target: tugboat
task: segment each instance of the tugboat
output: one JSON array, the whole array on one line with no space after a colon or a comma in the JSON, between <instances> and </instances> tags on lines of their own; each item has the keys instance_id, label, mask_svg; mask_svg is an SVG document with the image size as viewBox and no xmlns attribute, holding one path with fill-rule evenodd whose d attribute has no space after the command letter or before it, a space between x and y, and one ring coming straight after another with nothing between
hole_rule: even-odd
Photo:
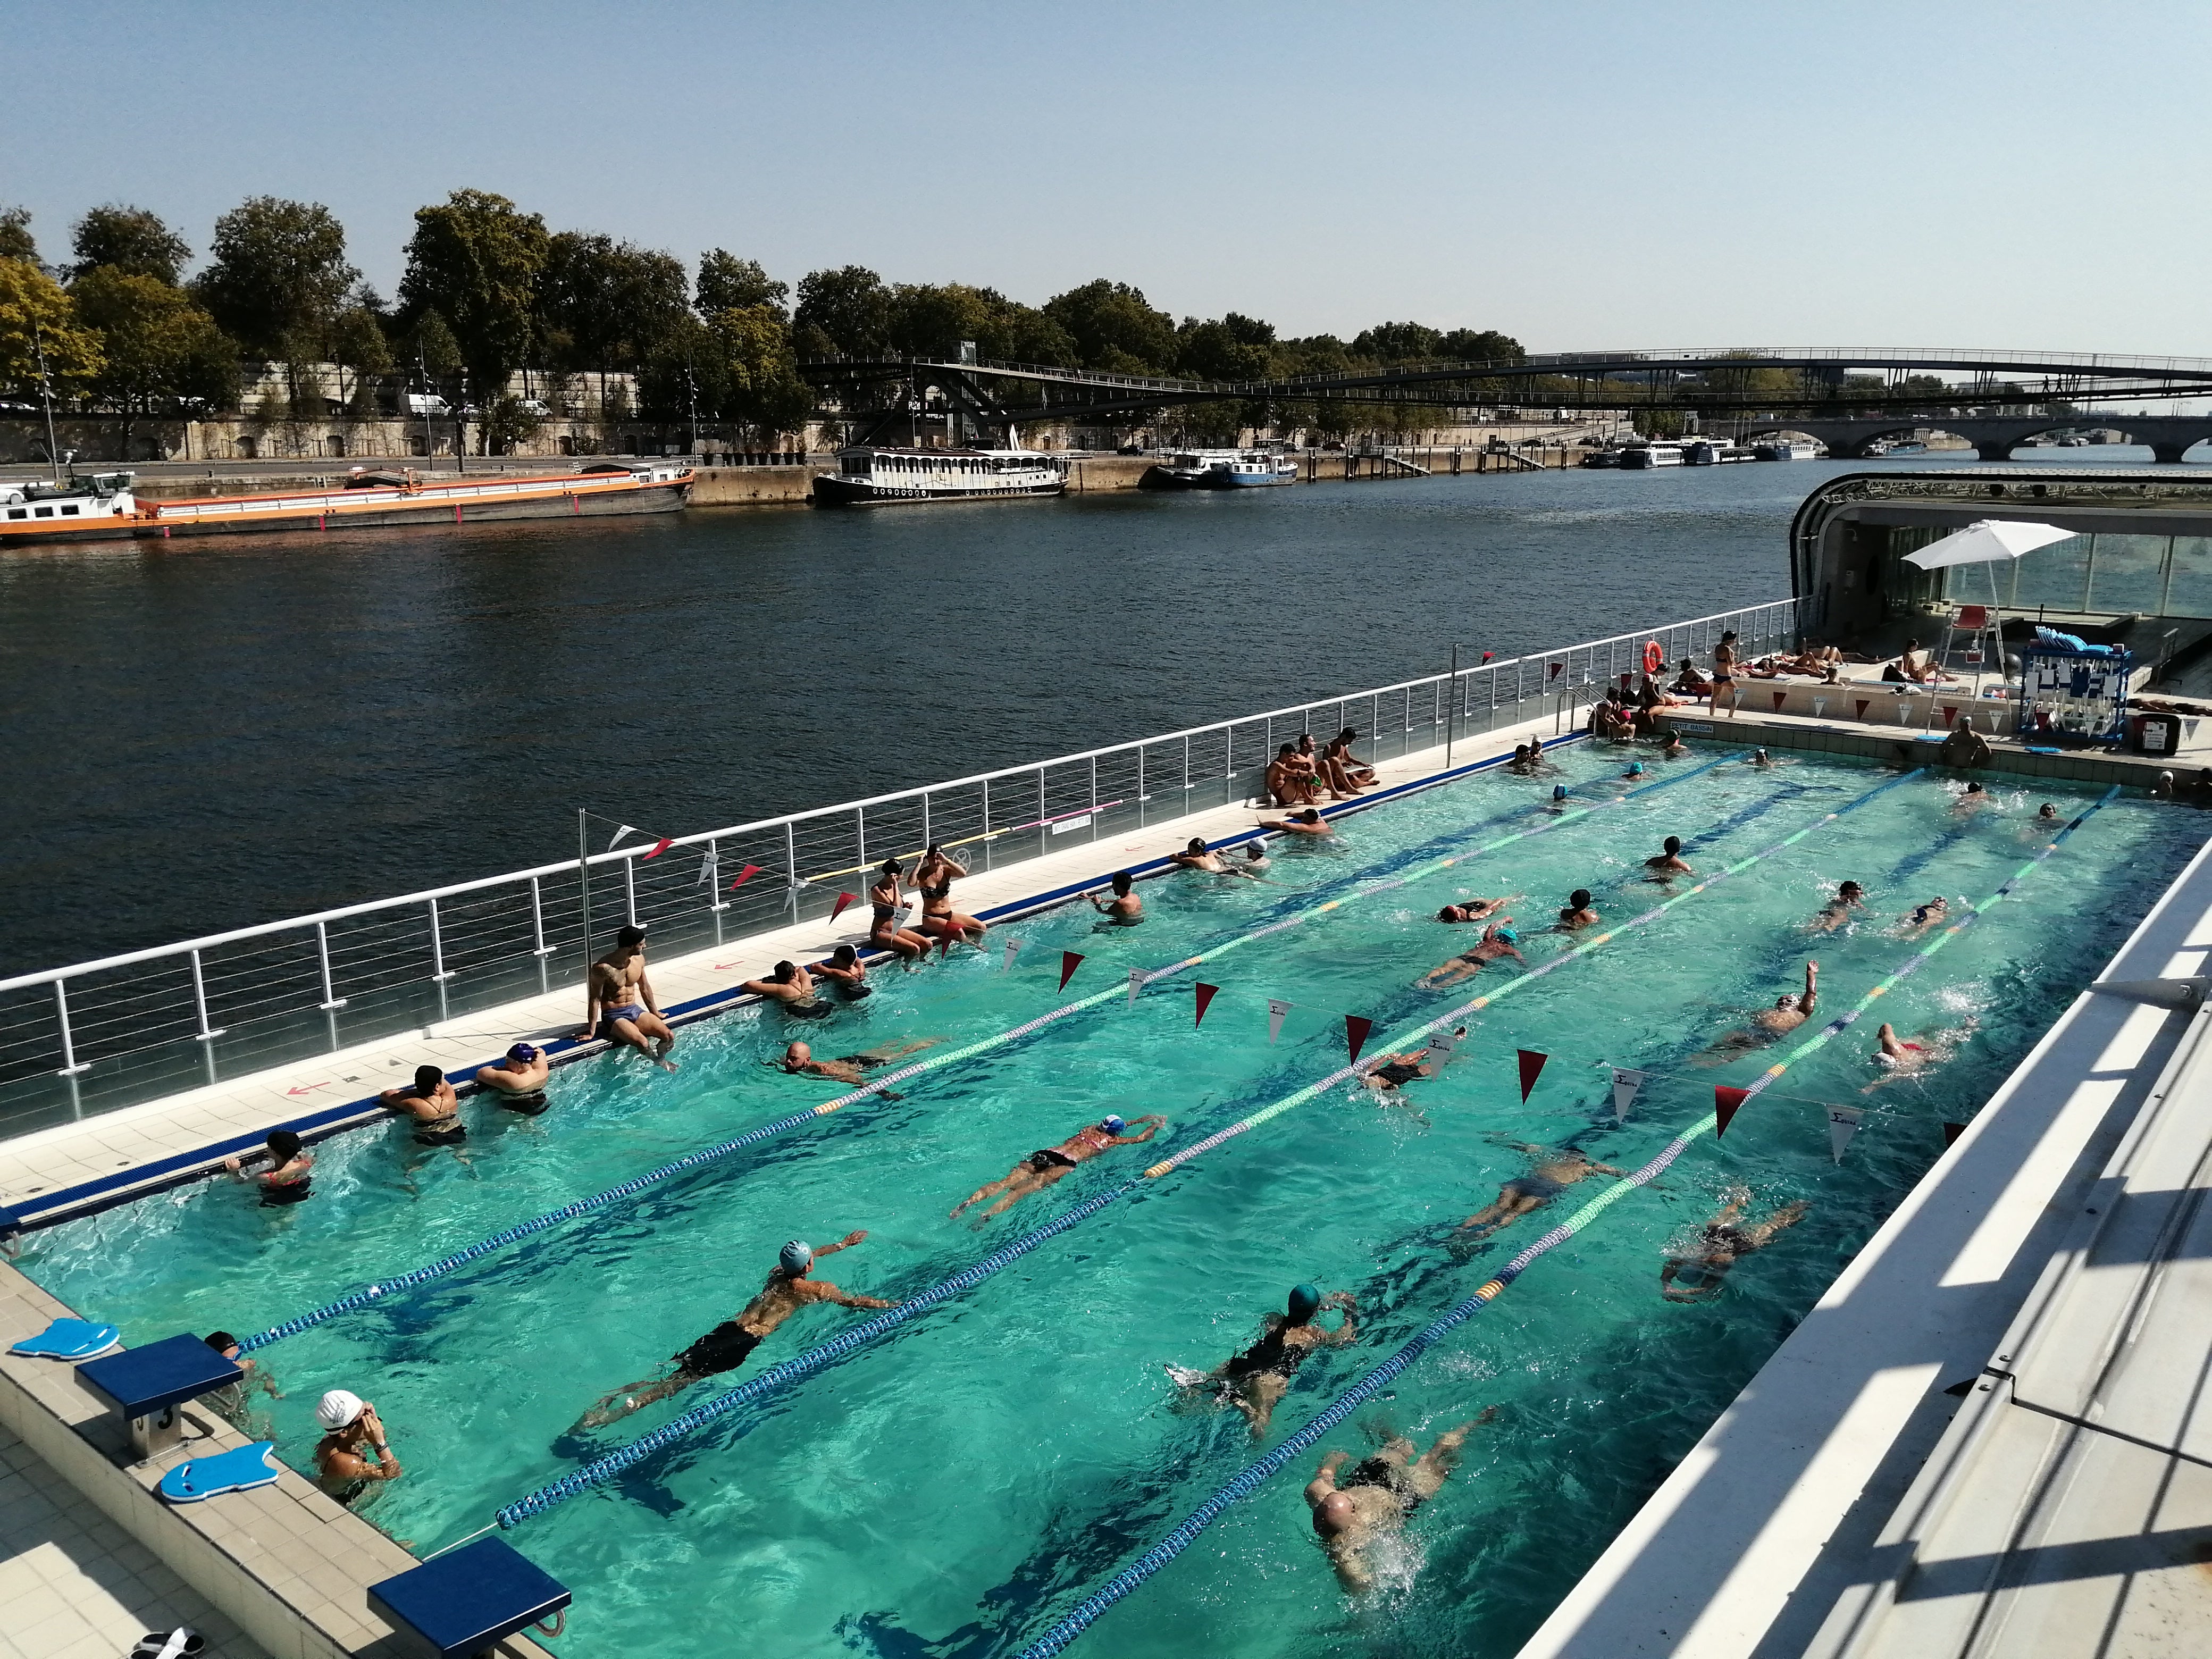
<instances>
[{"instance_id":1,"label":"tugboat","mask_svg":"<svg viewBox=\"0 0 2212 1659\"><path fill-rule=\"evenodd\" d=\"M812 498L817 506L872 505L1059 495L1066 490L1069 464L1066 456L1023 450L956 450L858 446L838 452L839 471L815 477Z\"/></svg>"},{"instance_id":2,"label":"tugboat","mask_svg":"<svg viewBox=\"0 0 2212 1659\"><path fill-rule=\"evenodd\" d=\"M138 508L131 488L136 476L129 471L111 471L53 483L0 481L0 545L126 538L137 533Z\"/></svg>"}]
</instances>

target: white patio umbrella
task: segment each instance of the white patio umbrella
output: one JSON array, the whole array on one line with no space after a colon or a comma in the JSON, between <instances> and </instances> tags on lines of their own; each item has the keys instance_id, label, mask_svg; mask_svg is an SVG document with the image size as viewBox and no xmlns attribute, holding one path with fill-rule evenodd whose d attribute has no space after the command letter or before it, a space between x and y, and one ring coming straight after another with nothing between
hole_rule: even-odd
<instances>
[{"instance_id":1,"label":"white patio umbrella","mask_svg":"<svg viewBox=\"0 0 2212 1659\"><path fill-rule=\"evenodd\" d=\"M1995 614L2001 609L1995 578L1995 563L2015 560L2032 550L2076 534L2048 524L2011 520L1979 520L1905 556L1905 562L1928 571L1978 563L1987 566L1990 591L1991 631L1995 632ZM1974 688L1978 696L1981 675L1977 666ZM1981 649L1978 642L1974 650L1978 659Z\"/></svg>"}]
</instances>

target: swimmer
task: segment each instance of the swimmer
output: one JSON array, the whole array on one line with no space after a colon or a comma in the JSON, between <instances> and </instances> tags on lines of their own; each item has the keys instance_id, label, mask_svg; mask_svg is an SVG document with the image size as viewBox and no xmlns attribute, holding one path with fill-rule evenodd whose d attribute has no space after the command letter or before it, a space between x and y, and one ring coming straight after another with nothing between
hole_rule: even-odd
<instances>
[{"instance_id":1,"label":"swimmer","mask_svg":"<svg viewBox=\"0 0 2212 1659\"><path fill-rule=\"evenodd\" d=\"M1259 878L1257 870L1247 866L1240 866L1227 860L1218 852L1209 849L1203 837L1194 837L1183 851L1169 854L1169 861L1182 868L1208 873Z\"/></svg>"},{"instance_id":2,"label":"swimmer","mask_svg":"<svg viewBox=\"0 0 2212 1659\"><path fill-rule=\"evenodd\" d=\"M1319 794L1310 773L1304 767L1294 744L1286 742L1279 745L1275 759L1270 763L1264 775L1263 787L1272 805L1281 810L1318 803Z\"/></svg>"},{"instance_id":3,"label":"swimmer","mask_svg":"<svg viewBox=\"0 0 2212 1659\"><path fill-rule=\"evenodd\" d=\"M1516 744L1512 760L1507 763L1507 769L1522 775L1532 775L1534 769L1528 757L1528 745L1524 743Z\"/></svg>"},{"instance_id":4,"label":"swimmer","mask_svg":"<svg viewBox=\"0 0 2212 1659\"><path fill-rule=\"evenodd\" d=\"M1465 1037L1467 1027L1462 1026L1454 1032L1451 1045L1432 1060L1433 1045L1397 1054L1386 1054L1374 1059L1360 1079L1366 1087L1377 1092L1399 1090L1414 1079L1434 1077L1458 1042Z\"/></svg>"},{"instance_id":5,"label":"swimmer","mask_svg":"<svg viewBox=\"0 0 2212 1659\"><path fill-rule=\"evenodd\" d=\"M1831 933L1851 920L1854 910L1864 908L1864 892L1859 883L1847 880L1841 884L1834 898L1828 902L1807 926L1808 932Z\"/></svg>"},{"instance_id":6,"label":"swimmer","mask_svg":"<svg viewBox=\"0 0 2212 1659\"><path fill-rule=\"evenodd\" d=\"M1525 893L1493 899L1476 898L1441 907L1435 918L1438 922L1450 924L1479 922L1486 920L1510 902L1525 896Z\"/></svg>"},{"instance_id":7,"label":"swimmer","mask_svg":"<svg viewBox=\"0 0 2212 1659\"><path fill-rule=\"evenodd\" d=\"M1676 876L1694 874L1693 869L1680 857L1682 843L1679 836L1670 836L1664 840L1661 854L1644 860L1644 866L1650 873L1647 879L1663 882Z\"/></svg>"},{"instance_id":8,"label":"swimmer","mask_svg":"<svg viewBox=\"0 0 2212 1659\"><path fill-rule=\"evenodd\" d=\"M1261 820L1258 826L1261 830L1278 833L1327 836L1334 833L1332 825L1316 810L1310 808L1288 818L1277 820Z\"/></svg>"},{"instance_id":9,"label":"swimmer","mask_svg":"<svg viewBox=\"0 0 2212 1659\"><path fill-rule=\"evenodd\" d=\"M839 945L827 960L811 965L809 973L824 979L842 1000L857 1001L872 994L872 988L866 983L867 967L852 945Z\"/></svg>"},{"instance_id":10,"label":"swimmer","mask_svg":"<svg viewBox=\"0 0 2212 1659\"><path fill-rule=\"evenodd\" d=\"M1747 763L1757 769L1771 769L1778 764L1765 747L1757 748Z\"/></svg>"},{"instance_id":11,"label":"swimmer","mask_svg":"<svg viewBox=\"0 0 2212 1659\"><path fill-rule=\"evenodd\" d=\"M414 1139L425 1146L459 1146L466 1139L465 1129L459 1119L457 1093L439 1066L433 1065L417 1066L412 1085L381 1091L377 1098L385 1108L414 1121Z\"/></svg>"},{"instance_id":12,"label":"swimmer","mask_svg":"<svg viewBox=\"0 0 2212 1659\"><path fill-rule=\"evenodd\" d=\"M1679 1304L1708 1299L1720 1293L1724 1276L1741 1256L1769 1244L1776 1234L1796 1224L1810 1208L1802 1200L1780 1206L1760 1223L1738 1224L1752 1197L1747 1188L1739 1185L1726 1189L1723 1209L1703 1226L1698 1244L1690 1253L1669 1257L1660 1270L1662 1297Z\"/></svg>"},{"instance_id":13,"label":"swimmer","mask_svg":"<svg viewBox=\"0 0 2212 1659\"><path fill-rule=\"evenodd\" d=\"M574 1425L575 1430L598 1428L677 1393L703 1378L737 1369L761 1343L793 1314L810 1304L830 1304L853 1310L888 1310L898 1304L888 1300L849 1293L830 1283L809 1277L812 1265L822 1257L854 1247L867 1237L866 1231L854 1231L838 1242L816 1249L796 1239L784 1244L763 1287L733 1320L726 1321L672 1358L676 1370L662 1379L641 1379L601 1398Z\"/></svg>"},{"instance_id":14,"label":"swimmer","mask_svg":"<svg viewBox=\"0 0 2212 1659\"><path fill-rule=\"evenodd\" d=\"M594 1037L614 1045L635 1048L669 1072L678 1068L667 1057L676 1041L675 1034L662 1016L647 976L644 951L645 930L630 924L617 931L615 948L593 963L587 977L587 1012L584 1029L576 1034L578 1041Z\"/></svg>"},{"instance_id":15,"label":"swimmer","mask_svg":"<svg viewBox=\"0 0 2212 1659\"><path fill-rule=\"evenodd\" d=\"M1534 1144L1504 1142L1534 1159L1530 1171L1501 1185L1497 1200L1461 1223L1455 1235L1468 1235L1469 1241L1483 1238L1547 1204L1567 1187L1598 1173L1622 1178L1631 1172L1589 1159L1579 1149L1570 1148L1556 1153Z\"/></svg>"},{"instance_id":16,"label":"swimmer","mask_svg":"<svg viewBox=\"0 0 2212 1659\"><path fill-rule=\"evenodd\" d=\"M315 1417L326 1433L313 1451L319 1487L342 1505L351 1506L373 1484L398 1479L404 1472L389 1447L386 1432L372 1405L344 1389L326 1391L315 1407Z\"/></svg>"},{"instance_id":17,"label":"swimmer","mask_svg":"<svg viewBox=\"0 0 2212 1659\"><path fill-rule=\"evenodd\" d=\"M1179 1388L1193 1394L1210 1392L1217 1403L1233 1406L1247 1417L1254 1440L1265 1437L1273 1410L1285 1393L1291 1376L1304 1360L1322 1347L1347 1345L1357 1339L1357 1327L1350 1311L1357 1304L1351 1293L1340 1291L1325 1296L1313 1285L1301 1284L1290 1291L1285 1314L1267 1314L1260 1339L1209 1373L1170 1365L1165 1370ZM1346 1310L1339 1326L1332 1331L1313 1322L1316 1313L1334 1308Z\"/></svg>"},{"instance_id":18,"label":"swimmer","mask_svg":"<svg viewBox=\"0 0 2212 1659\"><path fill-rule=\"evenodd\" d=\"M1666 744L1662 752L1662 759L1673 760L1687 757L1691 752L1680 733L1670 731L1668 734Z\"/></svg>"},{"instance_id":19,"label":"swimmer","mask_svg":"<svg viewBox=\"0 0 2212 1659\"><path fill-rule=\"evenodd\" d=\"M1127 1123L1117 1115L1109 1115L1096 1125L1084 1128L1056 1146L1036 1151L1017 1164L1006 1176L980 1188L949 1212L953 1218L984 1198L1004 1194L985 1214L995 1217L1026 1197L1053 1185L1079 1164L1115 1146L1139 1145L1149 1140L1167 1123L1164 1117L1153 1113L1136 1121L1149 1126L1139 1135L1124 1134Z\"/></svg>"},{"instance_id":20,"label":"swimmer","mask_svg":"<svg viewBox=\"0 0 2212 1659\"><path fill-rule=\"evenodd\" d=\"M1133 892L1133 878L1128 871L1115 872L1111 880L1113 899L1103 901L1094 893L1086 892L1084 896L1097 912L1115 925L1133 927L1143 920L1142 899Z\"/></svg>"},{"instance_id":21,"label":"swimmer","mask_svg":"<svg viewBox=\"0 0 2212 1659\"><path fill-rule=\"evenodd\" d=\"M1972 812L1993 804L1994 799L1979 781L1968 781L1964 790L1953 802L1954 811L1963 814Z\"/></svg>"},{"instance_id":22,"label":"swimmer","mask_svg":"<svg viewBox=\"0 0 2212 1659\"><path fill-rule=\"evenodd\" d=\"M988 930L988 923L954 910L949 896L952 882L967 875L967 869L952 860L934 842L923 854L913 878L924 902L920 932L933 939L949 936L979 944Z\"/></svg>"},{"instance_id":23,"label":"swimmer","mask_svg":"<svg viewBox=\"0 0 2212 1659\"><path fill-rule=\"evenodd\" d=\"M2060 815L2054 804L2046 802L2039 805L2036 816L2039 820L2057 821Z\"/></svg>"},{"instance_id":24,"label":"swimmer","mask_svg":"<svg viewBox=\"0 0 2212 1659\"><path fill-rule=\"evenodd\" d=\"M1575 931L1598 922L1601 918L1592 907L1592 896L1588 889L1577 889L1570 895L1567 905L1559 912L1558 929L1561 931Z\"/></svg>"},{"instance_id":25,"label":"swimmer","mask_svg":"<svg viewBox=\"0 0 2212 1659\"><path fill-rule=\"evenodd\" d=\"M1735 1054L1763 1044L1800 1026L1814 1011L1817 1000L1817 962L1808 960L1802 994L1781 994L1771 1008L1759 1011L1751 1017L1750 1027L1729 1033L1705 1049L1696 1063L1706 1065L1719 1064Z\"/></svg>"},{"instance_id":26,"label":"swimmer","mask_svg":"<svg viewBox=\"0 0 2212 1659\"><path fill-rule=\"evenodd\" d=\"M1899 1038L1892 1025L1885 1022L1877 1031L1877 1046L1870 1058L1886 1073L1861 1090L1869 1094L1889 1083L1917 1076L1929 1068L1947 1063L1977 1029L1977 1022L1971 1017L1957 1028L1921 1033L1916 1042Z\"/></svg>"},{"instance_id":27,"label":"swimmer","mask_svg":"<svg viewBox=\"0 0 2212 1659\"><path fill-rule=\"evenodd\" d=\"M239 1366L244 1376L199 1398L199 1402L207 1406L242 1432L260 1425L249 1424L251 1396L258 1390L274 1400L285 1397L268 1373L258 1369L253 1358L243 1354L237 1338L224 1329L210 1333L203 1340L210 1349ZM268 1437L256 1433L252 1437Z\"/></svg>"},{"instance_id":28,"label":"swimmer","mask_svg":"<svg viewBox=\"0 0 2212 1659\"><path fill-rule=\"evenodd\" d=\"M304 1151L301 1137L293 1131L279 1129L268 1133L265 1144L268 1168L251 1176L246 1174L240 1155L228 1155L222 1160L225 1168L234 1180L258 1186L263 1207L276 1207L304 1200L311 1195L311 1174L314 1159Z\"/></svg>"},{"instance_id":29,"label":"swimmer","mask_svg":"<svg viewBox=\"0 0 2212 1659\"><path fill-rule=\"evenodd\" d=\"M1563 785L1555 785L1547 810L1554 814L1564 812L1569 805L1569 792L1567 787Z\"/></svg>"},{"instance_id":30,"label":"swimmer","mask_svg":"<svg viewBox=\"0 0 2212 1659\"><path fill-rule=\"evenodd\" d=\"M2170 770L2161 770L2157 775L2150 793L2153 799L2172 799L2177 797L2176 782L2173 773Z\"/></svg>"},{"instance_id":31,"label":"swimmer","mask_svg":"<svg viewBox=\"0 0 2212 1659\"><path fill-rule=\"evenodd\" d=\"M548 1105L544 1089L550 1077L550 1063L545 1049L526 1042L514 1043L501 1060L478 1069L474 1077L478 1086L494 1095L501 1107L529 1116L542 1114Z\"/></svg>"},{"instance_id":32,"label":"swimmer","mask_svg":"<svg viewBox=\"0 0 2212 1659\"><path fill-rule=\"evenodd\" d=\"M904 871L897 859L887 860L880 868L878 880L869 890L873 914L867 941L873 946L894 951L909 971L927 954L931 941L925 936L902 926L903 907L900 884Z\"/></svg>"},{"instance_id":33,"label":"swimmer","mask_svg":"<svg viewBox=\"0 0 2212 1659\"><path fill-rule=\"evenodd\" d=\"M801 1040L789 1043L781 1060L767 1063L787 1074L811 1076L856 1085L866 1082L865 1072L934 1046L943 1039L929 1038L889 1042L830 1060L814 1060L811 1046Z\"/></svg>"},{"instance_id":34,"label":"swimmer","mask_svg":"<svg viewBox=\"0 0 2212 1659\"><path fill-rule=\"evenodd\" d=\"M1416 988L1434 989L1456 984L1479 972L1486 963L1510 957L1526 964L1526 958L1517 950L1519 933L1510 924L1514 919L1507 915L1486 927L1481 937L1473 946L1430 971L1415 982Z\"/></svg>"},{"instance_id":35,"label":"swimmer","mask_svg":"<svg viewBox=\"0 0 2212 1659\"><path fill-rule=\"evenodd\" d=\"M1940 896L1917 907L1905 917L1898 931L1898 936L1909 939L1920 938L1930 929L1944 923L1948 918L1948 900Z\"/></svg>"},{"instance_id":36,"label":"swimmer","mask_svg":"<svg viewBox=\"0 0 2212 1659\"><path fill-rule=\"evenodd\" d=\"M1707 696L1709 708L1717 714L1718 698L1724 691L1731 696L1731 718L1736 717L1741 695L1736 682L1739 659L1736 647L1737 635L1735 630L1725 630L1713 650L1714 672Z\"/></svg>"},{"instance_id":37,"label":"swimmer","mask_svg":"<svg viewBox=\"0 0 2212 1659\"><path fill-rule=\"evenodd\" d=\"M1391 1438L1379 1453L1359 1462L1340 1482L1337 1473L1352 1455L1340 1450L1328 1453L1304 1492L1314 1527L1346 1593L1361 1594L1376 1587L1376 1576L1363 1553L1401 1530L1415 1506L1435 1495L1457 1464L1465 1440L1474 1427L1490 1422L1497 1413L1494 1407L1441 1436L1426 1452L1415 1458L1413 1442L1402 1437Z\"/></svg>"},{"instance_id":38,"label":"swimmer","mask_svg":"<svg viewBox=\"0 0 2212 1659\"><path fill-rule=\"evenodd\" d=\"M1244 864L1242 873L1254 876L1269 867L1271 861L1266 853L1262 841L1255 840L1247 843L1244 849Z\"/></svg>"},{"instance_id":39,"label":"swimmer","mask_svg":"<svg viewBox=\"0 0 2212 1659\"><path fill-rule=\"evenodd\" d=\"M2043 844L2051 840L2065 825L2055 804L2045 802L2041 805L2033 817L2023 828L2022 840L2031 844Z\"/></svg>"},{"instance_id":40,"label":"swimmer","mask_svg":"<svg viewBox=\"0 0 2212 1659\"><path fill-rule=\"evenodd\" d=\"M1642 778L1646 775L1644 764L1640 760L1631 763L1620 776L1623 781L1631 781Z\"/></svg>"},{"instance_id":41,"label":"swimmer","mask_svg":"<svg viewBox=\"0 0 2212 1659\"><path fill-rule=\"evenodd\" d=\"M782 1005L787 1013L798 1018L817 1018L831 1012L830 1006L818 1000L813 979L807 970L789 960L778 961L769 978L747 980L738 988L742 991Z\"/></svg>"}]
</instances>

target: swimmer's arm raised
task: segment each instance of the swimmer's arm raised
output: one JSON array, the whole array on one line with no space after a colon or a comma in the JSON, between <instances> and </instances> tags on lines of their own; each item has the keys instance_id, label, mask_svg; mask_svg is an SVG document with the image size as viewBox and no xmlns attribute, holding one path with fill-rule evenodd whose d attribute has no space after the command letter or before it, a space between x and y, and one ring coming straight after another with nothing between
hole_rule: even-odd
<instances>
[{"instance_id":1,"label":"swimmer's arm raised","mask_svg":"<svg viewBox=\"0 0 2212 1659\"><path fill-rule=\"evenodd\" d=\"M817 1259L849 1249L864 1241L867 1235L866 1230L855 1230L837 1242L819 1247L813 1253Z\"/></svg>"}]
</instances>

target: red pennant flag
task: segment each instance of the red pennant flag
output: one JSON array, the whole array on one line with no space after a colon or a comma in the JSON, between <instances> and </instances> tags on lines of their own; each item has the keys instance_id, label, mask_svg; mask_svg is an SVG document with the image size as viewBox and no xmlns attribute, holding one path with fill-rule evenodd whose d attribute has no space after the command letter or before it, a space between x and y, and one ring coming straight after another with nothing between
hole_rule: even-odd
<instances>
[{"instance_id":1,"label":"red pennant flag","mask_svg":"<svg viewBox=\"0 0 2212 1659\"><path fill-rule=\"evenodd\" d=\"M829 920L834 921L846 908L857 902L858 896L853 893L841 890L836 896Z\"/></svg>"},{"instance_id":2,"label":"red pennant flag","mask_svg":"<svg viewBox=\"0 0 2212 1659\"><path fill-rule=\"evenodd\" d=\"M1556 678L1563 669L1565 665L1560 663L1552 663L1548 665L1547 678Z\"/></svg>"},{"instance_id":3,"label":"red pennant flag","mask_svg":"<svg viewBox=\"0 0 2212 1659\"><path fill-rule=\"evenodd\" d=\"M1625 691L1632 690L1633 680L1633 672L1623 672L1620 677L1621 689Z\"/></svg>"},{"instance_id":4,"label":"red pennant flag","mask_svg":"<svg viewBox=\"0 0 2212 1659\"><path fill-rule=\"evenodd\" d=\"M1771 692L1774 711L1778 713L1782 710L1787 699L1787 691L1778 690Z\"/></svg>"},{"instance_id":5,"label":"red pennant flag","mask_svg":"<svg viewBox=\"0 0 2212 1659\"><path fill-rule=\"evenodd\" d=\"M1522 1097L1526 1103L1548 1058L1547 1054L1519 1048L1517 1053Z\"/></svg>"},{"instance_id":6,"label":"red pennant flag","mask_svg":"<svg viewBox=\"0 0 2212 1659\"><path fill-rule=\"evenodd\" d=\"M1082 954L1071 951L1063 951L1060 988L1064 990L1072 976L1085 958Z\"/></svg>"},{"instance_id":7,"label":"red pennant flag","mask_svg":"<svg viewBox=\"0 0 2212 1659\"><path fill-rule=\"evenodd\" d=\"M1964 1132L1967 1126L1962 1123L1947 1121L1942 1124L1947 1148L1954 1143Z\"/></svg>"},{"instance_id":8,"label":"red pennant flag","mask_svg":"<svg viewBox=\"0 0 2212 1659\"><path fill-rule=\"evenodd\" d=\"M1493 659L1497 653L1492 650L1486 650L1481 653L1481 661L1486 662Z\"/></svg>"},{"instance_id":9,"label":"red pennant flag","mask_svg":"<svg viewBox=\"0 0 2212 1659\"><path fill-rule=\"evenodd\" d=\"M1948 729L1954 725L1958 710L1954 706L1945 705L1942 708L1945 724Z\"/></svg>"},{"instance_id":10,"label":"red pennant flag","mask_svg":"<svg viewBox=\"0 0 2212 1659\"><path fill-rule=\"evenodd\" d=\"M1218 987L1200 982L1195 985L1196 1000L1196 1016L1194 1023L1194 1030L1200 1026L1212 1000L1219 990Z\"/></svg>"},{"instance_id":11,"label":"red pennant flag","mask_svg":"<svg viewBox=\"0 0 2212 1659\"><path fill-rule=\"evenodd\" d=\"M1367 1037L1371 1030L1373 1023L1370 1019L1347 1014L1345 1018L1350 1060L1356 1063Z\"/></svg>"},{"instance_id":12,"label":"red pennant flag","mask_svg":"<svg viewBox=\"0 0 2212 1659\"><path fill-rule=\"evenodd\" d=\"M740 886L753 875L762 872L763 866L746 863L741 869L740 872L730 884L730 889L733 890Z\"/></svg>"},{"instance_id":13,"label":"red pennant flag","mask_svg":"<svg viewBox=\"0 0 2212 1659\"><path fill-rule=\"evenodd\" d=\"M650 849L641 855L641 861L648 860L657 857L666 851L672 844L672 838L663 837L659 839Z\"/></svg>"},{"instance_id":14,"label":"red pennant flag","mask_svg":"<svg viewBox=\"0 0 2212 1659\"><path fill-rule=\"evenodd\" d=\"M1855 700L1857 717L1863 720L1865 717L1866 711L1869 704L1869 700L1862 698Z\"/></svg>"},{"instance_id":15,"label":"red pennant flag","mask_svg":"<svg viewBox=\"0 0 2212 1659\"><path fill-rule=\"evenodd\" d=\"M1717 1125L1716 1136L1723 1135L1728 1124L1750 1095L1750 1090L1725 1086L1715 1086Z\"/></svg>"},{"instance_id":16,"label":"red pennant flag","mask_svg":"<svg viewBox=\"0 0 2212 1659\"><path fill-rule=\"evenodd\" d=\"M956 938L960 936L960 930L948 923L945 931L939 936L939 949L941 961L949 956L949 951Z\"/></svg>"}]
</instances>

